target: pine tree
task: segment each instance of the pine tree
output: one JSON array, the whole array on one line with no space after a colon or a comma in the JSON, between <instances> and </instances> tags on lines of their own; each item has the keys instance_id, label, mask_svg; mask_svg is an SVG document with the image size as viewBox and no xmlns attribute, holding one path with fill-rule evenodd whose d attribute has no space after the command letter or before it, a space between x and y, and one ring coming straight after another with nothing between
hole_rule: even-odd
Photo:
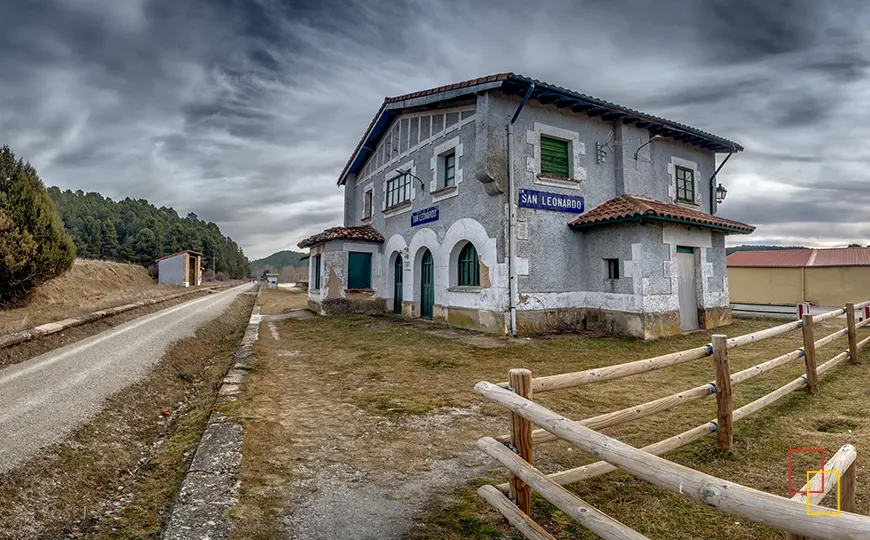
<instances>
[{"instance_id":1,"label":"pine tree","mask_svg":"<svg viewBox=\"0 0 870 540\"><path fill-rule=\"evenodd\" d=\"M67 271L72 266L75 256L75 249L72 239L65 231L59 214L36 171L29 163L17 159L8 145L0 148L0 305L23 299L37 285Z\"/></svg>"},{"instance_id":2,"label":"pine tree","mask_svg":"<svg viewBox=\"0 0 870 540\"><path fill-rule=\"evenodd\" d=\"M100 254L100 259L117 260L120 247L118 242L116 229L113 221L109 220L102 223Z\"/></svg>"}]
</instances>

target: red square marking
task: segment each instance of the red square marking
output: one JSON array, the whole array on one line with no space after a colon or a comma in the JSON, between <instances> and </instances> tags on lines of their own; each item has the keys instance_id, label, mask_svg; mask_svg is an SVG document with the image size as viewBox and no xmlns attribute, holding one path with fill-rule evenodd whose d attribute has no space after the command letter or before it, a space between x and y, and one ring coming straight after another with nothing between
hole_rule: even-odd
<instances>
[{"instance_id":1,"label":"red square marking","mask_svg":"<svg viewBox=\"0 0 870 540\"><path fill-rule=\"evenodd\" d=\"M788 450L788 491L790 495L796 494L819 493L824 493L824 473L822 476L822 485L820 491L814 491L810 490L809 492L793 488L792 483L793 472L792 469L792 455L796 452L816 452L820 453L821 459L819 470L825 470L824 448L793 448Z\"/></svg>"}]
</instances>

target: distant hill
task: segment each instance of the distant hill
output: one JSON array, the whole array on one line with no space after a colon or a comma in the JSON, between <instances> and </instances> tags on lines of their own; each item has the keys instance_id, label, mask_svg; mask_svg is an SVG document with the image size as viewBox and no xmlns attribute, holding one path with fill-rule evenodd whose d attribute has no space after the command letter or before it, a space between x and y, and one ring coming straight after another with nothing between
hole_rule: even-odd
<instances>
[{"instance_id":1,"label":"distant hill","mask_svg":"<svg viewBox=\"0 0 870 540\"><path fill-rule=\"evenodd\" d=\"M782 246L760 245L742 245L740 246L730 247L726 248L726 255L730 255L732 253L740 251L758 251L781 250L810 249L803 246Z\"/></svg>"},{"instance_id":2,"label":"distant hill","mask_svg":"<svg viewBox=\"0 0 870 540\"><path fill-rule=\"evenodd\" d=\"M251 264L251 276L261 276L266 270L270 273L286 274L278 278L282 281L292 281L305 279L303 276L307 275L308 261L301 261L300 259L307 254L287 250L283 250L272 254L264 258L252 261Z\"/></svg>"}]
</instances>

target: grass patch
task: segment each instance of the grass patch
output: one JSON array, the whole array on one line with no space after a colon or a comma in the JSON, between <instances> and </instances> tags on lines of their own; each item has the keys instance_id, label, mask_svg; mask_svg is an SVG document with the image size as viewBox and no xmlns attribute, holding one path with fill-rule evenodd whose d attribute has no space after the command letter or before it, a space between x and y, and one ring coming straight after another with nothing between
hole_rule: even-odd
<instances>
[{"instance_id":1,"label":"grass patch","mask_svg":"<svg viewBox=\"0 0 870 540\"><path fill-rule=\"evenodd\" d=\"M383 392L360 395L356 400L359 404L361 408L370 412L387 416L417 415L424 414L441 406L441 404L423 399L418 396L398 394Z\"/></svg>"},{"instance_id":2,"label":"grass patch","mask_svg":"<svg viewBox=\"0 0 870 540\"><path fill-rule=\"evenodd\" d=\"M434 334L440 327L420 324L413 327L385 319L356 316L275 321L281 339L275 340L264 331L255 347L256 365L238 413L246 418L241 504L235 511L239 539L286 535L282 523L310 511L311 486L330 485L351 474L355 481L400 493L410 482L426 494L423 506L408 504L408 515L417 516L408 536L419 539L490 538L494 528L509 539L517 532L475 495L477 485L505 481L504 468L492 466L473 445L478 437L508 433L508 413L477 396L472 389L477 381L504 382L510 368L527 367L538 377L648 358L709 343L711 332L700 332L649 342L617 337L558 336L495 348L479 348L461 340ZM831 456L844 442L870 448L870 430L862 429L870 399L859 382L870 376L869 366L844 364L823 377L816 397L800 390L735 425L735 451L721 453L711 436L665 455L666 459L773 494L787 495L787 449L823 446ZM691 539L704 537L769 539L782 538L781 532L729 516L618 472L568 487L588 502L652 538ZM535 395L535 401L571 418L583 418L635 405L703 384L716 378L711 359L704 359L620 380ZM704 423L716 416L716 400L710 397L664 413L603 431L639 448ZM731 369L735 372L789 352L803 345L799 330L730 351ZM805 369L800 359L734 388L734 407L742 406L799 377ZM536 446L534 464L550 473L590 463L596 459L559 442ZM559 539L595 537L537 496L533 504L533 517ZM778 321L739 320L714 332L735 336L774 326ZM847 347L845 337L818 352L819 365ZM342 507L316 509L334 521L351 519ZM821 323L815 333L821 337L844 325L841 319ZM870 514L870 497L862 497L860 484L857 512ZM291 358L280 354L291 348L299 353Z\"/></svg>"}]
</instances>

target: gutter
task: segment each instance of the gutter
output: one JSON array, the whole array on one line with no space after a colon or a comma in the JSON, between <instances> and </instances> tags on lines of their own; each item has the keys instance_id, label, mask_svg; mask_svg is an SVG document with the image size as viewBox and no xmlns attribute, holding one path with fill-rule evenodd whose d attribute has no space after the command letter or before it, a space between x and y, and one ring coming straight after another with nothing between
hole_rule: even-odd
<instances>
[{"instance_id":1,"label":"gutter","mask_svg":"<svg viewBox=\"0 0 870 540\"><path fill-rule=\"evenodd\" d=\"M514 175L514 125L525 105L535 88L535 83L532 81L509 123L507 127L508 149L508 214L509 218L508 237L509 293L510 331L512 336L517 336L516 311L519 297L518 290L516 256L517 252L516 243L516 225L517 219L516 196L516 189Z\"/></svg>"}]
</instances>

